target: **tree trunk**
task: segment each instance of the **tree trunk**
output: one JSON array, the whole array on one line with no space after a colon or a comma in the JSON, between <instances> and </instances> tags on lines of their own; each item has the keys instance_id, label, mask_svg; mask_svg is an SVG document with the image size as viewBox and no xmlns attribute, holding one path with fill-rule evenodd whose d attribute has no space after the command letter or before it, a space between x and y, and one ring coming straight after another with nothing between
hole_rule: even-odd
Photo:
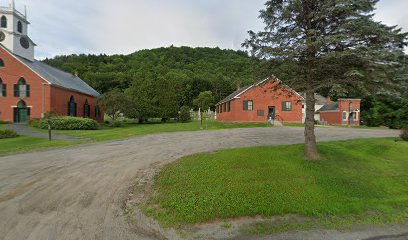
<instances>
[{"instance_id":1,"label":"tree trunk","mask_svg":"<svg viewBox=\"0 0 408 240\"><path fill-rule=\"evenodd\" d=\"M314 119L315 111L315 95L314 91L307 91L306 94L306 111L305 132L305 156L307 160L320 160L320 156L317 149L316 139L314 129L315 131L315 123Z\"/></svg>"}]
</instances>

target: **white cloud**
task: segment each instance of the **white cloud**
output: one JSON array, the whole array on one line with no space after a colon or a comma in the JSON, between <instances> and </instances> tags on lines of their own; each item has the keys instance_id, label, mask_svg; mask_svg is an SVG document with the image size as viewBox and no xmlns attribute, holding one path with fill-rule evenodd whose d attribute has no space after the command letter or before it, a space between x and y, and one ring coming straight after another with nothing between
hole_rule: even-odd
<instances>
[{"instance_id":1,"label":"white cloud","mask_svg":"<svg viewBox=\"0 0 408 240\"><path fill-rule=\"evenodd\" d=\"M203 46L239 49L241 44L247 36L247 31L261 29L263 24L257 18L265 0L124 0L85 0L81 1L63 0L16 0L18 9L23 10L24 5L28 5L28 16L31 23L30 34L33 40L37 43L36 54L37 58L50 57L61 54L82 53L104 53L108 54L133 52L142 49L174 45L179 46L183 45L195 47ZM381 0L378 6L376 19L392 25L398 24L408 31L408 21L403 10L408 9L408 0ZM1 5L7 4L8 0L0 0Z\"/></svg>"}]
</instances>

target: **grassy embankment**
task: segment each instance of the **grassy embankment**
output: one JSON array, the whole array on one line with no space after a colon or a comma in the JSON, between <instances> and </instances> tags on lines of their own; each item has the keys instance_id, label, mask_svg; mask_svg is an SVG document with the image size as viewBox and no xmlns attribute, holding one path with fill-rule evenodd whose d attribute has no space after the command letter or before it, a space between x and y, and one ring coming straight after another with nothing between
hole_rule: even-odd
<instances>
[{"instance_id":1,"label":"grassy embankment","mask_svg":"<svg viewBox=\"0 0 408 240\"><path fill-rule=\"evenodd\" d=\"M277 223L272 223L267 221L253 225L245 230L251 233L262 234L292 230L319 228L344 228L357 224L398 223L408 219L408 142L396 142L392 139L367 139L326 143L319 143L319 149L323 157L322 161L305 161L303 157L303 145L246 148L220 151L214 154L199 154L183 158L165 167L157 177L154 186L155 194L146 205L142 206L146 214L156 218L164 225L176 227L219 220L223 221L244 216L262 216L267 218L275 216L298 216L301 220L294 219Z\"/></svg>"}]
</instances>

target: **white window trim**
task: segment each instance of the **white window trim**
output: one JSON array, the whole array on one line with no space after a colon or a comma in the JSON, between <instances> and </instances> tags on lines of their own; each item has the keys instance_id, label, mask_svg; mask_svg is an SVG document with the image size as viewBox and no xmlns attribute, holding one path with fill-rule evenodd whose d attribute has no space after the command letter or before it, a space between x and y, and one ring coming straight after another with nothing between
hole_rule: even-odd
<instances>
[{"instance_id":1,"label":"white window trim","mask_svg":"<svg viewBox=\"0 0 408 240\"><path fill-rule=\"evenodd\" d=\"M354 121L358 121L359 119L359 111L354 111L353 119Z\"/></svg>"},{"instance_id":2,"label":"white window trim","mask_svg":"<svg viewBox=\"0 0 408 240\"><path fill-rule=\"evenodd\" d=\"M347 111L343 111L342 116L342 121L348 121L349 119L349 113ZM346 118L344 118L344 113L346 113Z\"/></svg>"},{"instance_id":3,"label":"white window trim","mask_svg":"<svg viewBox=\"0 0 408 240\"><path fill-rule=\"evenodd\" d=\"M253 100L248 100L248 111L253 111L254 109L254 104Z\"/></svg>"}]
</instances>

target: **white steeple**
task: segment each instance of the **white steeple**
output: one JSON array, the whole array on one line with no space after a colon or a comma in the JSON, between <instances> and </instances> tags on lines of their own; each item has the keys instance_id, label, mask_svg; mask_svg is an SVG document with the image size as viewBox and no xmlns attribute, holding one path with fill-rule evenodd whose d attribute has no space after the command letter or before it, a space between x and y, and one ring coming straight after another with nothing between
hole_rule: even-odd
<instances>
[{"instance_id":1,"label":"white steeple","mask_svg":"<svg viewBox=\"0 0 408 240\"><path fill-rule=\"evenodd\" d=\"M30 23L27 20L27 12L25 8L24 14L20 12L16 9L15 0L10 0L9 7L0 7L0 44L1 44L14 54L34 62L34 50L35 44L28 36L28 27Z\"/></svg>"}]
</instances>

